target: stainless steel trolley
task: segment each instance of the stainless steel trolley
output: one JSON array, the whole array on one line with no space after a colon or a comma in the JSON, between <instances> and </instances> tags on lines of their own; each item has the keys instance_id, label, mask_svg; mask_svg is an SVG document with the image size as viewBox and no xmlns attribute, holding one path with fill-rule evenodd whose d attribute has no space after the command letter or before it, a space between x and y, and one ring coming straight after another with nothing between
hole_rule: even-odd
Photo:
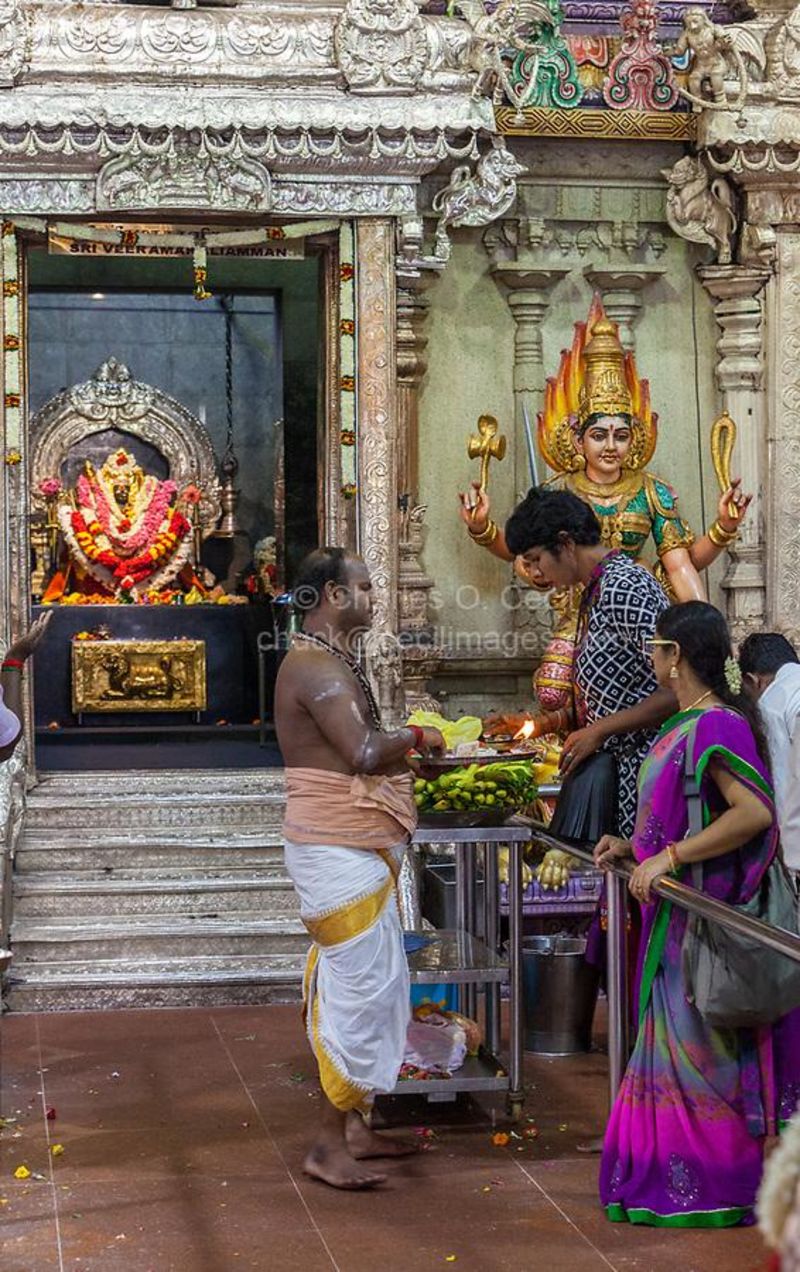
<instances>
[{"instance_id":1,"label":"stainless steel trolley","mask_svg":"<svg viewBox=\"0 0 800 1272\"><path fill-rule=\"evenodd\" d=\"M485 1019L485 1044L477 1057L470 1057L451 1078L400 1081L393 1094L420 1093L435 1099L461 1092L505 1091L509 1116L518 1120L524 1103L523 1062L522 937L522 846L531 840L531 824L513 816L502 826L419 828L412 842L416 845L454 845L456 852L456 928L437 932L434 941L408 957L412 983L447 983L459 985L461 1006L466 1016L476 1017L479 985L484 987ZM506 845L509 850L509 939L507 959L499 954L499 906L498 849ZM510 986L508 1063L500 1059L501 1037L500 983L508 978ZM477 938L477 864L482 846L485 874L483 939Z\"/></svg>"}]
</instances>

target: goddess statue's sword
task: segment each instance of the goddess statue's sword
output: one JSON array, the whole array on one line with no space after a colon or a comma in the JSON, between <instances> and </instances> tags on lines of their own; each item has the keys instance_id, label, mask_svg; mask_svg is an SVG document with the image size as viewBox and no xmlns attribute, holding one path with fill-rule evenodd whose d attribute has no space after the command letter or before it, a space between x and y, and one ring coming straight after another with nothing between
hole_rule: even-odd
<instances>
[{"instance_id":1,"label":"goddess statue's sword","mask_svg":"<svg viewBox=\"0 0 800 1272\"><path fill-rule=\"evenodd\" d=\"M527 450L531 482L532 486L538 486L539 482L536 459L536 451L532 428L528 411L527 406L524 402L522 408L525 430Z\"/></svg>"}]
</instances>

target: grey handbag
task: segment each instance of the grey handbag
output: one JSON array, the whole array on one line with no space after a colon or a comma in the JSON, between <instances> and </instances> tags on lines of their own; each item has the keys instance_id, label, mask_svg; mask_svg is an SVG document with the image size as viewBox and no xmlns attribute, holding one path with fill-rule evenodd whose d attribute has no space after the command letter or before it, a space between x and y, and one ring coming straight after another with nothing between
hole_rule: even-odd
<instances>
[{"instance_id":1,"label":"grey handbag","mask_svg":"<svg viewBox=\"0 0 800 1272\"><path fill-rule=\"evenodd\" d=\"M800 963L765 946L697 915L690 914L682 947L682 973L686 997L710 1024L719 1028L753 1027L772 1024L800 1005ZM768 868L757 892L748 903L734 907L740 912L796 934L798 930L798 896L778 853ZM701 795L696 777L690 738L687 742L684 789L688 808L689 835L695 835L703 828ZM692 866L692 883L697 890L702 890L702 864Z\"/></svg>"}]
</instances>

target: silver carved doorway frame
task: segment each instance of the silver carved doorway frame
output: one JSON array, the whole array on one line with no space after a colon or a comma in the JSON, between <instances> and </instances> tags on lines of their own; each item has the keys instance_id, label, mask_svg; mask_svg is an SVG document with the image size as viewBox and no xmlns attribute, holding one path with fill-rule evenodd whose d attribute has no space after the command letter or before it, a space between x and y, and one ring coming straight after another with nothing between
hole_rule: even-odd
<instances>
[{"instance_id":1,"label":"silver carved doorway frame","mask_svg":"<svg viewBox=\"0 0 800 1272\"><path fill-rule=\"evenodd\" d=\"M389 216L356 218L356 424L357 498L348 498L342 486L339 342L339 265L337 232L321 235L308 249L320 256L324 348L320 357L317 521L320 541L359 549L372 571L375 601L374 631L369 657L382 698L390 700L400 661L396 651L398 549L397 532L397 427L395 317L395 219ZM27 363L27 250L40 236L27 228L19 228L12 217L3 221L0 260L2 295L2 411L3 479L0 496L3 538L0 638L7 645L30 618L30 566L29 533L31 500L30 439ZM25 758L19 767L35 780L32 674L26 686ZM169 219L181 231L195 232L198 226L174 215ZM115 215L114 225L126 223Z\"/></svg>"}]
</instances>

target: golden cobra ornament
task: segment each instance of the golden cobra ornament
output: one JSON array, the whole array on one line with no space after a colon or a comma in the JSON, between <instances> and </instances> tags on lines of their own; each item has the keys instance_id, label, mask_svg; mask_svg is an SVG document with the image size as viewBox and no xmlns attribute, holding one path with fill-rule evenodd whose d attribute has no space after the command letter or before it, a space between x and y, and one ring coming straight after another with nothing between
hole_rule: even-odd
<instances>
[{"instance_id":1,"label":"golden cobra ornament","mask_svg":"<svg viewBox=\"0 0 800 1272\"><path fill-rule=\"evenodd\" d=\"M737 437L737 425L727 412L723 412L712 425L710 440L712 461L718 484L722 493L731 487L731 460ZM728 505L728 513L732 519L738 520L740 512L735 502L731 501Z\"/></svg>"}]
</instances>

